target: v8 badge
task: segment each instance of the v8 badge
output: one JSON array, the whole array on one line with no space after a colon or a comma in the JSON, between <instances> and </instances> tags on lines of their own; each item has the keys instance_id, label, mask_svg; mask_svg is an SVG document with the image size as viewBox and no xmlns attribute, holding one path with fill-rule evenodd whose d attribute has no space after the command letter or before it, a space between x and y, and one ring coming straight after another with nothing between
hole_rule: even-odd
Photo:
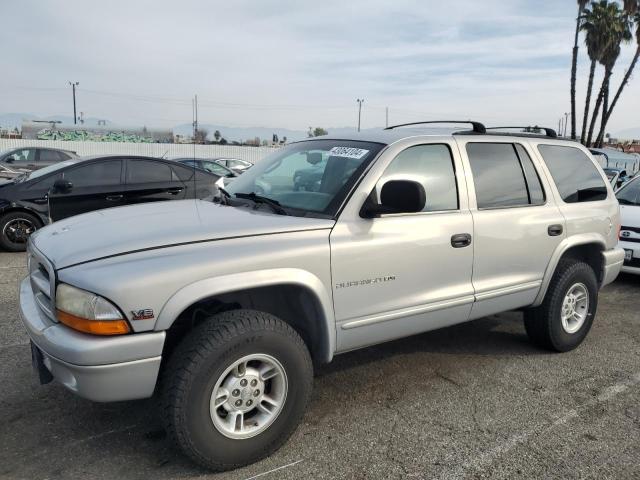
<instances>
[{"instance_id":1,"label":"v8 badge","mask_svg":"<svg viewBox=\"0 0 640 480\"><path fill-rule=\"evenodd\" d=\"M150 319L154 318L154 313L152 309L142 309L138 310L132 310L131 312L132 316L132 320L141 320Z\"/></svg>"}]
</instances>

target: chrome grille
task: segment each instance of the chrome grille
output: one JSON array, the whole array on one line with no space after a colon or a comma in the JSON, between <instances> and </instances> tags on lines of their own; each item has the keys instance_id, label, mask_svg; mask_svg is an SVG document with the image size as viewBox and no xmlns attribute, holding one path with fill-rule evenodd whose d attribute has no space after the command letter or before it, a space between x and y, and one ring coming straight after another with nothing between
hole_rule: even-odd
<instances>
[{"instance_id":1,"label":"chrome grille","mask_svg":"<svg viewBox=\"0 0 640 480\"><path fill-rule=\"evenodd\" d=\"M28 262L30 282L36 303L46 316L52 320L57 321L55 314L55 270L49 261L36 248L29 244L28 255Z\"/></svg>"}]
</instances>

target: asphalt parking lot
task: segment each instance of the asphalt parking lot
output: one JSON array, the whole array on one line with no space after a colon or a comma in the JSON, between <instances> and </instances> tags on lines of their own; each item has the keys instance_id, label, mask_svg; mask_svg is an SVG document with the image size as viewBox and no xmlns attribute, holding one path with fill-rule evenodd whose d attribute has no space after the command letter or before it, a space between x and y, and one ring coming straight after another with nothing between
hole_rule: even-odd
<instances>
[{"instance_id":1,"label":"asphalt parking lot","mask_svg":"<svg viewBox=\"0 0 640 480\"><path fill-rule=\"evenodd\" d=\"M596 322L586 342L574 352L553 355L536 349L527 342L519 313L509 313L340 356L317 373L312 403L300 428L280 451L262 462L240 470L216 475L195 467L168 442L154 414L154 400L100 405L77 398L58 385L37 386L31 371L29 346L17 313L17 281L25 274L23 254L0 253L0 478L109 478L315 479L472 478L586 478L603 479L640 478L640 277L623 276L602 292Z\"/></svg>"}]
</instances>

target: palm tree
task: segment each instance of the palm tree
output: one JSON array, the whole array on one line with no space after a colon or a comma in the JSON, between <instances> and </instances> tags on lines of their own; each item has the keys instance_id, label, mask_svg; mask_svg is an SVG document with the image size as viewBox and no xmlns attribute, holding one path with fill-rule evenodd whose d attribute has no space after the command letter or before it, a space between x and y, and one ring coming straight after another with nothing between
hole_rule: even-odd
<instances>
[{"instance_id":1,"label":"palm tree","mask_svg":"<svg viewBox=\"0 0 640 480\"><path fill-rule=\"evenodd\" d=\"M585 8L581 21L580 30L585 31L585 41L588 55L591 61L590 66L590 70L585 103L581 136L581 143L585 144L589 114L590 105L596 66L602 55L603 45L602 33L606 28L607 17L606 12L606 2L600 2L592 5L592 8Z\"/></svg>"},{"instance_id":2,"label":"palm tree","mask_svg":"<svg viewBox=\"0 0 640 480\"><path fill-rule=\"evenodd\" d=\"M579 35L582 18L582 14L589 0L578 0L578 15L576 21L576 26L574 44L572 58L571 83L571 89L570 93L571 97L571 117L572 121L571 130L571 138L576 139L576 81L577 69L578 47Z\"/></svg>"},{"instance_id":3,"label":"palm tree","mask_svg":"<svg viewBox=\"0 0 640 480\"><path fill-rule=\"evenodd\" d=\"M625 1L625 12L630 18L633 13L634 15L635 27L636 51L634 56L616 93L610 106L604 110L605 112L599 136L599 143L602 143L603 136L606 130L606 126L617 103L624 89L627 84L636 65L640 57L640 0L633 0L631 1Z\"/></svg>"},{"instance_id":4,"label":"palm tree","mask_svg":"<svg viewBox=\"0 0 640 480\"><path fill-rule=\"evenodd\" d=\"M601 54L598 60L605 70L603 79L593 112L586 142L586 145L591 145L596 122L602 105L605 100L608 102L608 95L609 83L613 68L620 54L621 49L620 45L625 38L630 38L630 33L627 19L623 14L617 3L610 3L606 0L601 0L599 3L594 5L594 11L597 4L602 10L602 14L598 19L605 22L598 25L601 44ZM606 115L605 110L602 115Z\"/></svg>"}]
</instances>

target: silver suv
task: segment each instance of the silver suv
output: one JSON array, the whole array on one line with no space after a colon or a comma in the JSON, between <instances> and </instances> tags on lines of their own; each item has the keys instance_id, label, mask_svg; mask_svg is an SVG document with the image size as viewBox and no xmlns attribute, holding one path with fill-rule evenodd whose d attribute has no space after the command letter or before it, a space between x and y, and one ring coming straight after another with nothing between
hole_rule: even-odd
<instances>
[{"instance_id":1,"label":"silver suv","mask_svg":"<svg viewBox=\"0 0 640 480\"><path fill-rule=\"evenodd\" d=\"M620 209L605 175L585 147L557 139L550 129L545 135L488 134L483 124L473 122L471 130L438 136L423 135L420 130L400 128L345 138L322 137L295 143L274 152L234 181L215 203L195 200L152 203L79 215L45 227L31 237L28 251L29 273L20 287L21 316L32 341L33 360L42 383L55 379L80 396L103 402L138 399L158 394L167 431L188 456L210 469L226 470L253 462L278 449L297 427L311 395L314 365L330 362L336 354L514 309L523 309L526 332L539 347L561 352L576 348L585 338L595 318L599 289L617 278L625 254L617 245ZM315 180L300 188L293 176L305 169L313 170Z\"/></svg>"}]
</instances>

